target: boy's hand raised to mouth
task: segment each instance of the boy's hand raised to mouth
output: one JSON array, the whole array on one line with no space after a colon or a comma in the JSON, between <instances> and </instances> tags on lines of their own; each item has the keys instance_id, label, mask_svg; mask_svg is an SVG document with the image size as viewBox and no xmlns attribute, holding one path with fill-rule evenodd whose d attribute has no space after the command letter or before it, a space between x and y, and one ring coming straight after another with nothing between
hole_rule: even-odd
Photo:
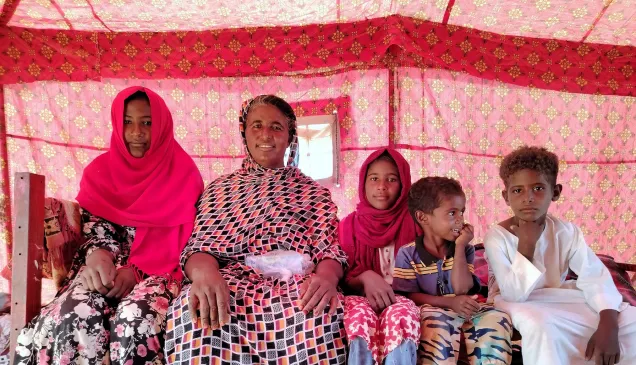
<instances>
[{"instance_id":1,"label":"boy's hand raised to mouth","mask_svg":"<svg viewBox=\"0 0 636 365\"><path fill-rule=\"evenodd\" d=\"M464 224L463 228L461 229L459 237L456 239L455 244L458 245L462 245L469 244L472 240L474 237L474 228L472 225L468 224Z\"/></svg>"}]
</instances>

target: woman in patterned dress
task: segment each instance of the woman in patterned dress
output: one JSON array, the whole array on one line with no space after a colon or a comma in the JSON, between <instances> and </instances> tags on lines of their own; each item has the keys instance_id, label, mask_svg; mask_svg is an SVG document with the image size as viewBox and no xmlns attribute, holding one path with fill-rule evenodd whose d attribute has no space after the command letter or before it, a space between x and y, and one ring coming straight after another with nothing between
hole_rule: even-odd
<instances>
[{"instance_id":1,"label":"woman in patterned dress","mask_svg":"<svg viewBox=\"0 0 636 365\"><path fill-rule=\"evenodd\" d=\"M194 162L174 139L172 117L163 99L152 91L141 87L130 87L119 93L113 103L111 112L113 131L109 151L99 156L84 170L77 199L82 209L83 232L86 240L76 255L65 284L56 297L18 336L14 364L160 364L165 363L163 350L165 319L169 303L178 292L178 283L182 278L178 258L192 231L196 210L196 202L203 189L203 180Z\"/></svg>"},{"instance_id":2,"label":"woman in patterned dress","mask_svg":"<svg viewBox=\"0 0 636 365\"><path fill-rule=\"evenodd\" d=\"M345 278L348 289L355 294L345 297L345 314L344 321L350 348L348 363L352 365L381 364L415 364L417 344L420 334L419 309L412 301L402 296L395 295L391 286L396 255L400 247L413 241L420 230L409 213L407 205L408 193L411 185L410 166L401 154L393 149L382 148L372 153L362 165L359 175L359 203L355 211L342 220L339 230L341 244L348 257L349 269Z\"/></svg>"},{"instance_id":3,"label":"woman in patterned dress","mask_svg":"<svg viewBox=\"0 0 636 365\"><path fill-rule=\"evenodd\" d=\"M170 364L343 364L346 359L344 336L342 295L337 292L337 285L343 274L346 257L339 247L337 236L337 209L327 190L302 173L295 165L297 150L296 119L292 108L287 102L273 95L263 95L245 103L240 118L240 130L248 152L241 169L210 183L199 202L194 232L181 258L182 266L191 284L185 285L171 306L167 321L166 356ZM245 263L246 256L254 254L260 255L277 249L295 251L309 255L316 266L311 275L296 274L286 281L259 274ZM287 146L291 151L285 167L284 158Z\"/></svg>"}]
</instances>

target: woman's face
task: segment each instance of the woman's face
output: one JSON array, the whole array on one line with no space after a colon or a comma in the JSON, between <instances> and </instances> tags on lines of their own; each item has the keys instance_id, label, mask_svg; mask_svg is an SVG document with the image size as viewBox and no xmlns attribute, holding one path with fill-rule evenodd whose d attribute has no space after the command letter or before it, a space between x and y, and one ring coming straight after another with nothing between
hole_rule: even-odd
<instances>
[{"instance_id":1,"label":"woman's face","mask_svg":"<svg viewBox=\"0 0 636 365\"><path fill-rule=\"evenodd\" d=\"M288 120L280 110L274 106L270 105L257 105L250 110L247 116L245 128L245 137L249 153L256 162L263 167L272 169L277 168L284 167L284 162L285 152L289 144L289 131Z\"/></svg>"},{"instance_id":2,"label":"woman's face","mask_svg":"<svg viewBox=\"0 0 636 365\"><path fill-rule=\"evenodd\" d=\"M149 149L151 144L151 112L149 103L144 100L131 100L126 105L124 117L124 142L129 152L133 157L142 158Z\"/></svg>"},{"instance_id":3,"label":"woman's face","mask_svg":"<svg viewBox=\"0 0 636 365\"><path fill-rule=\"evenodd\" d=\"M401 183L397 167L393 162L383 159L379 159L370 164L367 171L365 183L365 192L366 198L370 205L379 210L386 210L391 208L395 203L399 197L401 192Z\"/></svg>"}]
</instances>

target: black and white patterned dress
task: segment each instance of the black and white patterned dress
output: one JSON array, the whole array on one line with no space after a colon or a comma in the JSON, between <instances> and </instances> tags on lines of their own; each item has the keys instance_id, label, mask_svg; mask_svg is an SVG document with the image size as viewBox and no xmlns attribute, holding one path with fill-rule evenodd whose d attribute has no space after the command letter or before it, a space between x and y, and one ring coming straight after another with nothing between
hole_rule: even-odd
<instances>
[{"instance_id":1,"label":"black and white patterned dress","mask_svg":"<svg viewBox=\"0 0 636 365\"><path fill-rule=\"evenodd\" d=\"M325 259L333 259L346 266L346 256L338 244L337 231L338 223L336 206L332 201L329 192L294 167L264 169L248 156L241 169L209 184L200 201L193 234L182 256L182 266L193 253L205 252L215 256L222 267L220 271L230 290L230 323L216 330L204 329L192 323L188 307L190 285L185 285L169 311L167 323L166 353L168 362L175 364L343 364L346 360L345 334L343 323L343 296L339 296L338 307L335 315L311 312L306 316L300 308L299 287L309 276L295 275L287 282L262 276L243 263L249 254L262 254L276 249L293 250L310 256L315 265Z\"/></svg>"}]
</instances>

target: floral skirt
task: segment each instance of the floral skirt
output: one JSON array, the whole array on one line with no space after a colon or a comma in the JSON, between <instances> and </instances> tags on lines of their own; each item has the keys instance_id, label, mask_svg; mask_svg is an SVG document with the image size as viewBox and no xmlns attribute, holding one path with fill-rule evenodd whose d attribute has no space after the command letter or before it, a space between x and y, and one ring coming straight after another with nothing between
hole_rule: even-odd
<instances>
[{"instance_id":1,"label":"floral skirt","mask_svg":"<svg viewBox=\"0 0 636 365\"><path fill-rule=\"evenodd\" d=\"M164 277L156 276L148 277L136 285L130 294L121 300L107 298L99 293L85 290L77 274L74 280L23 329L18 337L15 353L14 364L116 364L165 364L163 351L165 323L166 315L170 302L178 292L178 286Z\"/></svg>"}]
</instances>

